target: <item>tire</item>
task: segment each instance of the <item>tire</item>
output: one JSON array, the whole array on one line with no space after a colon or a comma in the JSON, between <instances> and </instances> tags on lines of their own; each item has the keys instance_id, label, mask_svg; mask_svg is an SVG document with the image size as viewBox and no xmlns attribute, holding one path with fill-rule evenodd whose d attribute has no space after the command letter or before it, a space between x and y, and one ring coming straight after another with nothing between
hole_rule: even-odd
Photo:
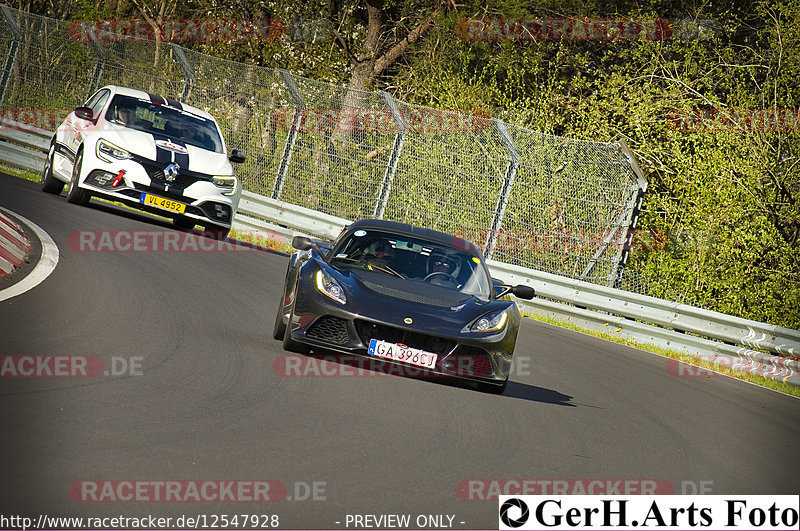
<instances>
[{"instance_id":1,"label":"tire","mask_svg":"<svg viewBox=\"0 0 800 531\"><path fill-rule=\"evenodd\" d=\"M286 333L286 325L283 321L284 308L282 300L277 311L275 322L273 329L273 338L276 340L282 340Z\"/></svg>"},{"instance_id":2,"label":"tire","mask_svg":"<svg viewBox=\"0 0 800 531\"><path fill-rule=\"evenodd\" d=\"M175 227L182 230L192 230L196 224L195 220L186 216L180 215L173 218L172 222Z\"/></svg>"},{"instance_id":3,"label":"tire","mask_svg":"<svg viewBox=\"0 0 800 531\"><path fill-rule=\"evenodd\" d=\"M310 351L310 346L306 344L295 341L291 339L291 327L288 325L284 327L283 345L284 350L301 354L308 354ZM293 320L294 315L292 310L289 320L290 325Z\"/></svg>"},{"instance_id":4,"label":"tire","mask_svg":"<svg viewBox=\"0 0 800 531\"><path fill-rule=\"evenodd\" d=\"M505 380L502 384L498 385L496 384L482 383L478 385L478 390L485 393L491 394L502 395L505 391L507 386L508 380Z\"/></svg>"},{"instance_id":5,"label":"tire","mask_svg":"<svg viewBox=\"0 0 800 531\"><path fill-rule=\"evenodd\" d=\"M91 198L91 193L78 187L78 182L82 164L83 152L81 148L76 156L72 176L67 193L67 200L69 203L86 206Z\"/></svg>"},{"instance_id":6,"label":"tire","mask_svg":"<svg viewBox=\"0 0 800 531\"><path fill-rule=\"evenodd\" d=\"M204 231L213 234L214 238L220 241L227 239L230 231L230 228L214 225L208 225L204 227Z\"/></svg>"},{"instance_id":7,"label":"tire","mask_svg":"<svg viewBox=\"0 0 800 531\"><path fill-rule=\"evenodd\" d=\"M277 312L273 332L273 338L276 340L282 340L285 334L286 324L283 323L283 315L285 311L284 302L286 298L286 294L289 275L289 267L287 270L284 280L281 300Z\"/></svg>"},{"instance_id":8,"label":"tire","mask_svg":"<svg viewBox=\"0 0 800 531\"><path fill-rule=\"evenodd\" d=\"M55 149L55 143L52 143L43 169L40 184L41 190L47 193L58 195L62 192L65 184L53 176L52 166L53 164Z\"/></svg>"}]
</instances>

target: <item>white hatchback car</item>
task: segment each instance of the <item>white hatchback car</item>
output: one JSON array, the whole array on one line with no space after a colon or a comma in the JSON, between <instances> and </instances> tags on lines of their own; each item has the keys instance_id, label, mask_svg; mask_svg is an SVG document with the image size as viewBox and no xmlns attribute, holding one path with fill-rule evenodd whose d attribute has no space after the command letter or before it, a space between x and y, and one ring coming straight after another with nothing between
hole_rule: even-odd
<instances>
[{"instance_id":1,"label":"white hatchback car","mask_svg":"<svg viewBox=\"0 0 800 531\"><path fill-rule=\"evenodd\" d=\"M86 205L93 195L123 202L134 207L172 218L177 227L187 229L199 225L227 236L241 196L242 186L234 174L231 163L245 162L244 153L233 149L229 158L219 126L211 115L197 108L145 92L118 86L106 86L94 93L84 106L76 108L59 127L52 140L41 178L41 187L45 192L59 194L68 183L67 201Z\"/></svg>"}]
</instances>

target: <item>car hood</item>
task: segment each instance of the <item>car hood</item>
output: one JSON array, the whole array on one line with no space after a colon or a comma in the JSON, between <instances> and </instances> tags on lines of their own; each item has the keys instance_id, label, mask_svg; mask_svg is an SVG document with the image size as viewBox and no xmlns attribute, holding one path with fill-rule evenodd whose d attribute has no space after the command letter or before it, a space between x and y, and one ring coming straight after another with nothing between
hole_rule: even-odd
<instances>
[{"instance_id":1,"label":"car hood","mask_svg":"<svg viewBox=\"0 0 800 531\"><path fill-rule=\"evenodd\" d=\"M108 124L107 128L99 133L99 136L132 153L141 157L160 162L176 162L183 166L188 157L188 167L183 168L195 172L212 175L233 175L232 166L225 153L218 153L180 142L173 142L164 137L159 137L149 133Z\"/></svg>"},{"instance_id":2,"label":"car hood","mask_svg":"<svg viewBox=\"0 0 800 531\"><path fill-rule=\"evenodd\" d=\"M513 304L507 301L484 301L475 296L442 287L396 278L379 272L349 270L336 272L348 295L348 305L354 312L371 319L398 326L408 326L406 319L411 319L414 329L422 331L427 330L437 333L459 334L468 325L486 313L505 308Z\"/></svg>"}]
</instances>

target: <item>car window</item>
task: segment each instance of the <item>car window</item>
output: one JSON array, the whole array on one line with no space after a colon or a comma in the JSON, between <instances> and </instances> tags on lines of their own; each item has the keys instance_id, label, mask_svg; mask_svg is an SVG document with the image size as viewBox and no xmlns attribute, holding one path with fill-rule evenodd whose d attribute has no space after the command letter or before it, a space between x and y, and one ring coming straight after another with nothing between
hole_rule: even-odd
<instances>
[{"instance_id":1,"label":"car window","mask_svg":"<svg viewBox=\"0 0 800 531\"><path fill-rule=\"evenodd\" d=\"M83 105L85 107L91 108L94 104L100 97L104 91L105 90L99 90L93 94L92 95Z\"/></svg>"},{"instance_id":2,"label":"car window","mask_svg":"<svg viewBox=\"0 0 800 531\"><path fill-rule=\"evenodd\" d=\"M112 101L106 113L106 120L113 123L152 134L158 137L177 141L219 153L225 152L221 136L214 121L187 111L137 98L117 94Z\"/></svg>"},{"instance_id":3,"label":"car window","mask_svg":"<svg viewBox=\"0 0 800 531\"><path fill-rule=\"evenodd\" d=\"M92 110L94 116L97 116L105 104L109 97L111 91L105 90L98 94L98 98L94 101L90 107Z\"/></svg>"},{"instance_id":4,"label":"car window","mask_svg":"<svg viewBox=\"0 0 800 531\"><path fill-rule=\"evenodd\" d=\"M331 265L341 270L353 269L374 271L401 278L413 282L424 283L455 290L484 299L490 299L491 284L479 257L471 253L422 239L380 231L357 230L338 246L330 261Z\"/></svg>"}]
</instances>

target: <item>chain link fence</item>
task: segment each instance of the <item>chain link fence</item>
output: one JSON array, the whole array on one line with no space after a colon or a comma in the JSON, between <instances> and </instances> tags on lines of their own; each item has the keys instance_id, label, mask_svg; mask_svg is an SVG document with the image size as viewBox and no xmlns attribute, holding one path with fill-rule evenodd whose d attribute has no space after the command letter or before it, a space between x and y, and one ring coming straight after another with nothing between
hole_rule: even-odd
<instances>
[{"instance_id":1,"label":"chain link fence","mask_svg":"<svg viewBox=\"0 0 800 531\"><path fill-rule=\"evenodd\" d=\"M79 24L50 19L1 6L6 31L0 35L0 54L6 59L0 82L2 113L22 109L53 109L65 115L103 85L117 84L171 97L210 112L219 122L229 148L245 151L248 161L236 167L246 190L348 219L378 217L437 229L476 242L491 259L647 294L646 285L624 268L643 193L647 184L625 144L576 140L539 133L476 113L446 111L407 104L384 92L364 92L296 76L286 71L243 64L201 54L167 42L99 38L93 31L83 32Z\"/></svg>"}]
</instances>

